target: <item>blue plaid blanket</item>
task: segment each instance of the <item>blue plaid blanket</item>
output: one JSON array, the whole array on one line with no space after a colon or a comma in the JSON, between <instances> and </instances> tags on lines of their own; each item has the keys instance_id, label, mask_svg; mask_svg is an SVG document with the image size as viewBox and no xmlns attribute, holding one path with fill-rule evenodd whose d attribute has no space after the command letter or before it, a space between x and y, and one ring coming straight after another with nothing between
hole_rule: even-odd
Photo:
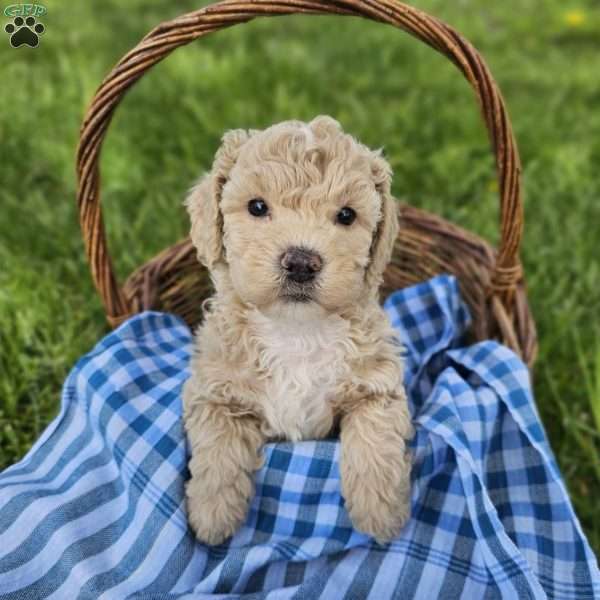
<instances>
[{"instance_id":1,"label":"blue plaid blanket","mask_svg":"<svg viewBox=\"0 0 600 600\"><path fill-rule=\"evenodd\" d=\"M470 318L452 277L443 276L392 294L384 307L406 347L406 380L415 424L412 517L398 538L383 547L353 529L340 494L337 440L267 444L265 465L256 475L257 492L245 524L230 542L211 548L196 542L187 525L183 492L187 464L186 443L182 432L180 390L187 373L192 334L181 320L166 314L147 312L133 318L108 335L75 365L64 386L61 412L22 461L0 475L0 599L106 599L243 598L302 599L477 598L600 598L600 576L596 560L580 527L535 408L527 368L511 351L492 341L467 346L463 337Z\"/></svg>"}]
</instances>

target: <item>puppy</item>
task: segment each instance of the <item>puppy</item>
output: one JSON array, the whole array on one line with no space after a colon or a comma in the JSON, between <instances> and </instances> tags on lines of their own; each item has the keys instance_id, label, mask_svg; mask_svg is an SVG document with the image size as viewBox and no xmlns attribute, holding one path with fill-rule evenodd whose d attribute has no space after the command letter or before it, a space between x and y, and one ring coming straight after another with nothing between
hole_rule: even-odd
<instances>
[{"instance_id":1,"label":"puppy","mask_svg":"<svg viewBox=\"0 0 600 600\"><path fill-rule=\"evenodd\" d=\"M341 490L353 526L383 543L396 536L409 515L410 459L406 444L413 434L403 383L403 368L397 337L378 301L378 290L398 232L397 204L390 194L391 168L382 157L343 132L337 120L322 115L308 123L292 120L262 130L235 130L225 133L211 169L191 191L185 202L191 218L191 237L200 260L209 270L216 294L204 302L205 318L197 331L191 373L183 389L184 425L191 450L190 479L186 486L188 517L198 539L211 545L223 542L244 522L253 492L254 471L263 464L261 448L268 440L302 440L324 438L339 426Z\"/></svg>"}]
</instances>

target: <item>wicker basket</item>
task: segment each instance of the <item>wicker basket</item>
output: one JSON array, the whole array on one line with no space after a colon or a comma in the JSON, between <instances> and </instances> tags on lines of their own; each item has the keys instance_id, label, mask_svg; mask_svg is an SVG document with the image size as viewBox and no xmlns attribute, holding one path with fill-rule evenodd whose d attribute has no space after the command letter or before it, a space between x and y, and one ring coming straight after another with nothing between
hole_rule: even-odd
<instances>
[{"instance_id":1,"label":"wicker basket","mask_svg":"<svg viewBox=\"0 0 600 600\"><path fill-rule=\"evenodd\" d=\"M208 274L198 261L188 238L165 250L133 273L121 288L117 283L107 246L101 212L99 158L101 146L115 108L126 92L145 72L177 48L205 35L262 16L288 15L297 13L357 16L392 25L413 35L450 59L475 90L495 154L499 181L501 227L500 246L497 251L482 239L434 215L410 206L401 206L401 228L393 259L386 273L383 293L421 281L441 272L456 274L473 316L472 335L474 339L496 338L518 352L530 366L534 361L537 347L535 327L528 305L519 253L523 224L520 162L508 115L500 92L481 56L463 37L443 22L412 7L393 0L226 0L163 23L154 29L116 65L98 89L83 123L77 157L78 201L80 220L93 279L103 301L108 320L113 327L134 314L149 308L176 313L192 326L201 319L201 300L212 292Z\"/></svg>"}]
</instances>

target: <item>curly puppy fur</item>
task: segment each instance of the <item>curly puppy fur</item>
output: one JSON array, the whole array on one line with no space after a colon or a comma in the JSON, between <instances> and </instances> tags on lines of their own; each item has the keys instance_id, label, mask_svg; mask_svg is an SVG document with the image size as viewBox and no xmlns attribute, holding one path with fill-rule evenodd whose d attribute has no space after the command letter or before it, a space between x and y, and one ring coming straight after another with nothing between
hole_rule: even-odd
<instances>
[{"instance_id":1,"label":"curly puppy fur","mask_svg":"<svg viewBox=\"0 0 600 600\"><path fill-rule=\"evenodd\" d=\"M399 343L378 301L378 290L398 232L397 204L390 194L391 170L379 151L372 151L344 132L336 120L322 115L309 122L287 121L262 130L235 130L225 133L211 169L191 191L186 201L191 219L191 236L201 262L209 269L216 293L204 303L205 319L197 330L195 351L183 393L185 427L192 453L189 465L191 477L186 487L189 520L199 540L216 545L232 535L244 521L253 491L254 471L262 465L262 446L266 441L280 439L296 440L323 438L339 425L341 445L341 489L353 526L383 543L395 537L410 514L410 457L405 444L414 435L405 395ZM311 282L291 281L281 259L290 248L300 248L318 258L319 271ZM249 200L263 198L269 211L256 217L249 212ZM336 218L342 207L350 207L357 213L354 223L342 225Z\"/></svg>"}]
</instances>

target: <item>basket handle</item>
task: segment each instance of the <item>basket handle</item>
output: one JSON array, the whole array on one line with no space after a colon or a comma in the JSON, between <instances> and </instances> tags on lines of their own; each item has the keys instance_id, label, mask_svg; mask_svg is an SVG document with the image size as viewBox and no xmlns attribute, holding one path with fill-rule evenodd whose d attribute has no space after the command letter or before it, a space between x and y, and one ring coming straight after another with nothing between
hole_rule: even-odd
<instances>
[{"instance_id":1,"label":"basket handle","mask_svg":"<svg viewBox=\"0 0 600 600\"><path fill-rule=\"evenodd\" d=\"M117 283L107 245L101 211L99 159L101 146L115 109L129 88L148 70L178 47L216 31L263 16L274 16L296 14L332 14L361 17L395 26L411 34L450 59L464 75L476 93L495 155L499 182L501 229L501 239L489 290L496 306L500 303L507 314L511 314L515 288L523 276L519 255L523 226L520 159L506 108L502 96L483 59L468 41L445 23L413 7L393 0L225 0L161 24L144 37L139 44L123 57L104 80L95 95L82 124L77 154L78 202L80 221L93 279L104 303L108 319L114 326L133 312L123 291Z\"/></svg>"}]
</instances>

